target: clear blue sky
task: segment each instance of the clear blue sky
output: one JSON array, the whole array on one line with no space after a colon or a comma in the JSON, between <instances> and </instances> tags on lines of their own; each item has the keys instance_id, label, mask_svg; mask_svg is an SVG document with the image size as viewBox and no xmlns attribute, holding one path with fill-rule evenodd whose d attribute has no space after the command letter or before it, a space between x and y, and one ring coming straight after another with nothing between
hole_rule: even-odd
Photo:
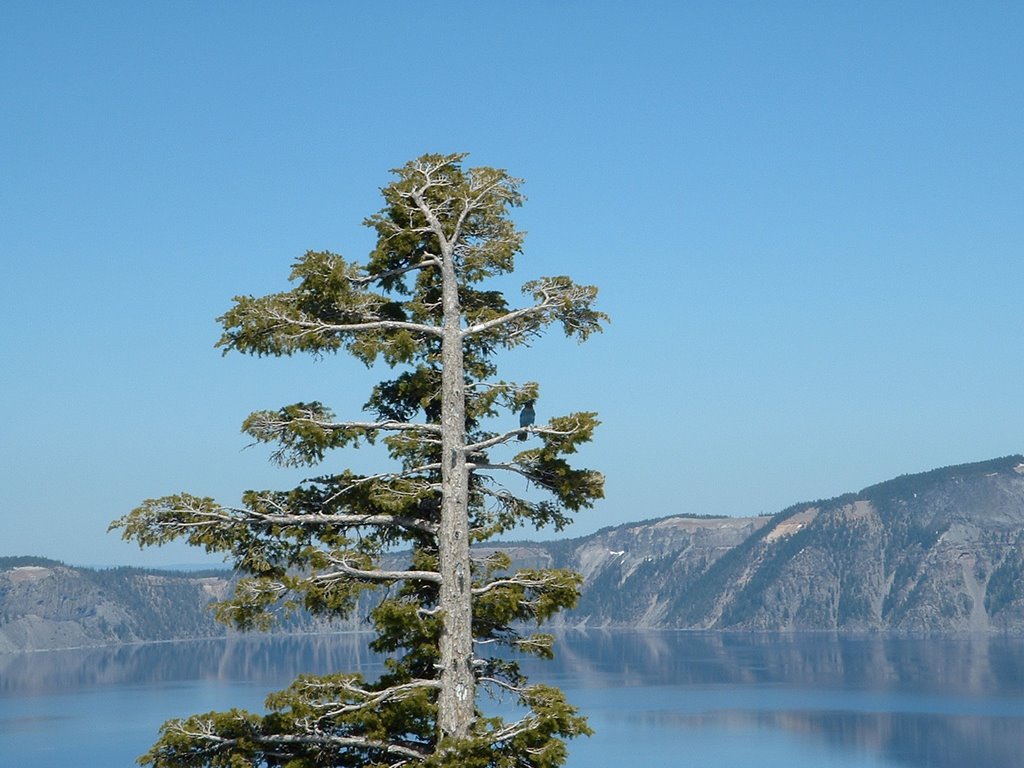
<instances>
[{"instance_id":1,"label":"clear blue sky","mask_svg":"<svg viewBox=\"0 0 1024 768\"><path fill-rule=\"evenodd\" d=\"M291 261L307 249L330 249L361 260L372 240L361 219L377 210L388 170L424 152L468 151L471 163L500 166L526 179L527 204L515 217L528 236L517 278L563 273L601 288L601 306L615 321L604 335L580 347L556 336L506 358L505 376L541 381L539 415L596 409L605 423L583 458L607 474L607 499L568 531L579 535L606 525L675 513L755 514L863 487L895 475L1024 451L1024 132L1024 5L1019 3L761 2L391 2L7 2L0 4L0 311L4 416L0 433L0 555L40 554L79 564L164 564L203 561L200 553L179 546L141 552L105 528L146 497L187 490L234 503L245 488L288 488L300 475L277 469L237 431L249 411L315 397L354 417L375 377L349 358L268 360L219 355L217 318L235 295L282 290ZM337 453L327 469L349 463Z\"/></svg>"}]
</instances>

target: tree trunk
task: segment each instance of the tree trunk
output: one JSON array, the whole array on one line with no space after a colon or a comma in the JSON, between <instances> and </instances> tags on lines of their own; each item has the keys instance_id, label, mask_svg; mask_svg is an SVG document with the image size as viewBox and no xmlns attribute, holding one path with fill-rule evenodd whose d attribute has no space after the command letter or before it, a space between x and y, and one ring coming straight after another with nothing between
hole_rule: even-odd
<instances>
[{"instance_id":1,"label":"tree trunk","mask_svg":"<svg viewBox=\"0 0 1024 768\"><path fill-rule=\"evenodd\" d=\"M473 654L472 615L468 525L468 471L465 458L465 386L460 302L451 248L442 247L443 304L442 375L442 501L439 539L440 607L443 614L443 628L440 643L441 687L438 703L438 723L442 736L460 738L468 736L475 714L475 679L471 665Z\"/></svg>"}]
</instances>

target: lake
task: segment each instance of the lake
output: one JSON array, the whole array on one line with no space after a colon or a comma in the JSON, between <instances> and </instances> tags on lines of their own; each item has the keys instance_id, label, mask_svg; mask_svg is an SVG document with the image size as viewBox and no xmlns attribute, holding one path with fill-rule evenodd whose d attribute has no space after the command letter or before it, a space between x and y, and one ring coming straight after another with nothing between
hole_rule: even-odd
<instances>
[{"instance_id":1,"label":"lake","mask_svg":"<svg viewBox=\"0 0 1024 768\"><path fill-rule=\"evenodd\" d=\"M1019 768L1024 765L1024 638L909 638L669 632L590 632L569 632L558 640L556 661L523 664L533 681L557 684L589 718L596 735L570 743L569 768L652 765L718 768L753 765L763 768L963 768ZM155 739L159 725L170 717L237 707L260 711L266 693L285 687L297 673L361 669L372 675L380 666L359 634L188 642L28 654L0 654L0 765L26 768L129 766Z\"/></svg>"}]
</instances>

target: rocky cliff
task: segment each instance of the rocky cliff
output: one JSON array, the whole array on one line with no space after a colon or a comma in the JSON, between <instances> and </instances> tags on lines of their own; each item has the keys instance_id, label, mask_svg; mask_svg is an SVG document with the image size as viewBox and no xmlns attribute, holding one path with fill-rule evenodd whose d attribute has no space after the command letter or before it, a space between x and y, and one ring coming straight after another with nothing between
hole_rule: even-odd
<instances>
[{"instance_id":1,"label":"rocky cliff","mask_svg":"<svg viewBox=\"0 0 1024 768\"><path fill-rule=\"evenodd\" d=\"M75 568L43 558L0 558L0 651L65 648L224 635L224 630L214 623L209 605L212 601L225 595L230 583L226 573L189 574L125 568L98 570Z\"/></svg>"},{"instance_id":2,"label":"rocky cliff","mask_svg":"<svg viewBox=\"0 0 1024 768\"><path fill-rule=\"evenodd\" d=\"M618 526L579 539L506 545L518 565L568 567L583 573L584 587L578 608L559 617L567 625L719 629L932 632L1024 632L1024 456L1013 456L986 462L955 466L903 477L830 499L795 505L771 517L739 518L672 517ZM0 558L0 651L83 646L224 635L226 630L214 622L209 604L231 589L227 572L192 574L124 569L95 571L32 558ZM325 629L300 622L290 629Z\"/></svg>"},{"instance_id":3,"label":"rocky cliff","mask_svg":"<svg viewBox=\"0 0 1024 768\"><path fill-rule=\"evenodd\" d=\"M772 517L745 519L667 519L615 528L581 540L548 546L553 563L578 569L586 575L586 587L578 608L563 619L583 624L718 629L938 632L993 631L1024 633L1024 456L1013 456L991 461L950 467L902 477L832 499L795 505Z\"/></svg>"},{"instance_id":4,"label":"rocky cliff","mask_svg":"<svg viewBox=\"0 0 1024 768\"><path fill-rule=\"evenodd\" d=\"M225 569L200 572L160 571L135 568L92 569L72 567L40 557L0 558L0 652L75 648L218 637L240 634L215 621L214 603L228 595L233 587L232 574ZM334 631L360 628L358 616L345 623L330 624L301 613L284 619L277 629L285 633Z\"/></svg>"}]
</instances>

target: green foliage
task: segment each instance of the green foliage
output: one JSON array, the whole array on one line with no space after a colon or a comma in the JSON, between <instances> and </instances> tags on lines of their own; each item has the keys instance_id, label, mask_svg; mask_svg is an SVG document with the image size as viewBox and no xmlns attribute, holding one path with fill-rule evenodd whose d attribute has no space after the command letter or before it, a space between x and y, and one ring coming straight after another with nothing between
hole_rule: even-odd
<instances>
[{"instance_id":1,"label":"green foliage","mask_svg":"<svg viewBox=\"0 0 1024 768\"><path fill-rule=\"evenodd\" d=\"M290 290L262 297L240 296L222 317L221 349L260 356L346 352L368 366L383 361L395 374L372 388L363 421L340 420L321 402L300 402L251 414L242 427L253 440L273 446L273 461L288 466L317 466L334 450L381 441L393 465L374 476L342 471L315 477L288 491L248 491L239 507L224 507L212 499L184 493L147 501L112 525L144 547L179 539L229 558L240 577L233 595L218 605L218 619L244 629L264 628L299 608L321 617L344 617L354 610L361 596L376 594L371 649L387 655L385 673L375 682L347 674L302 679L267 699L268 714L210 713L165 724L160 741L141 761L157 766L493 766L553 768L565 761L564 739L588 733L585 722L554 688L527 684L516 662L488 650L503 648L548 658L553 653L551 636L527 631L577 603L581 579L569 570L510 569L510 560L498 553L468 566L472 632L480 656L471 661L477 685L511 697L526 714L514 724L476 712L464 735L453 739L440 733L441 641L447 625L441 608L443 468L461 463L468 475L468 495L462 501L471 541L480 542L522 526L563 528L573 513L603 497L603 475L572 466L567 459L592 437L599 420L589 411L554 417L527 430L534 444L515 454L508 445L518 435L516 412L541 394L537 382L515 383L498 379L495 352L529 343L553 324L581 342L600 330L608 318L593 307L598 291L560 276L538 278L523 288L533 304L511 309L503 294L477 284L512 271L523 240L507 214L522 203L519 180L496 168L463 168L464 155L425 155L396 170L394 181L382 189L383 208L364 222L377 233L377 244L363 265L329 252L308 252L292 265ZM464 437L453 438L442 388L447 379L441 361L454 343L460 344ZM504 483L505 478L524 478L547 496L541 500L518 497Z\"/></svg>"}]
</instances>

